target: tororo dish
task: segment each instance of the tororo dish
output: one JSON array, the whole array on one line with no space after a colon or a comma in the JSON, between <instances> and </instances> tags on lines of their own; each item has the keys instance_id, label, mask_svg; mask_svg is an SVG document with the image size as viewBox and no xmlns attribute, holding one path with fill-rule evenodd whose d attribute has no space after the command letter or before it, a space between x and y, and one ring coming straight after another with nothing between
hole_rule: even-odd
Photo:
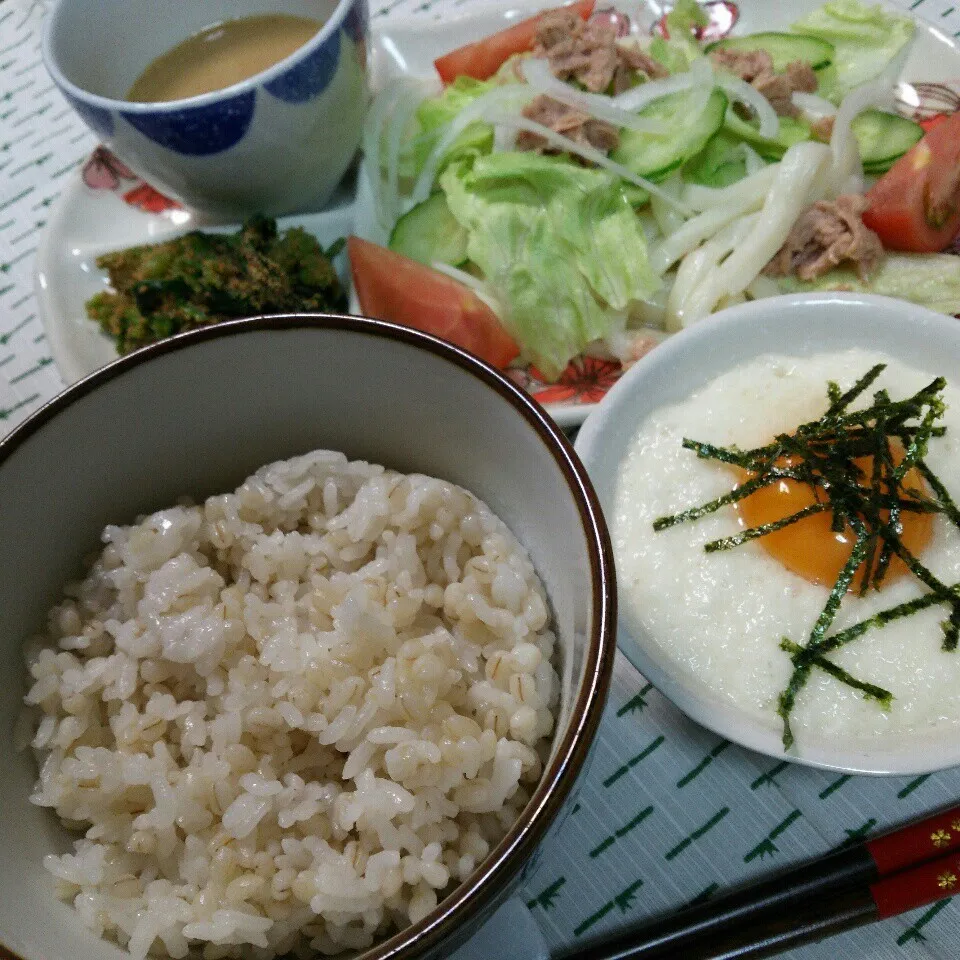
<instances>
[{"instance_id":1,"label":"tororo dish","mask_svg":"<svg viewBox=\"0 0 960 960\"><path fill-rule=\"evenodd\" d=\"M833 737L866 748L886 737L927 732L960 724L960 658L950 650L949 606L931 603L931 589L894 557L883 577L860 593L865 562L833 612L830 597L856 537L832 529L834 506L822 488L777 478L757 493L696 517L692 509L729 495L753 475L721 459L767 445L780 435L795 436L798 426L819 421L852 386L880 363L886 366L847 407L846 413L869 407L885 389L892 404L932 385L936 372L918 370L876 353L852 349L804 357L761 355L716 378L684 402L654 411L640 426L619 471L611 523L624 605L687 685L750 714L802 754L805 742ZM934 475L934 487L914 471L902 471L900 543L941 583L949 587L960 579L960 533L948 515L923 504L953 504L935 478L951 488L960 468L960 391L949 385L929 393L934 410L922 408L919 415L937 423L922 462ZM841 443L865 443L854 415L850 433L819 446L818 469L829 470ZM745 537L746 531L802 511L809 514L769 536ZM851 458L845 465L864 490L873 484L872 462ZM870 622L823 649L822 659L805 658L800 649ZM892 470L897 470L903 451L891 440ZM872 546L874 573L883 549L882 536ZM904 418L908 446L918 421ZM780 459L779 468L797 467L800 459ZM926 596L917 611L900 606ZM890 518L883 512L876 517L881 528ZM859 417L871 431L876 420Z\"/></svg>"}]
</instances>

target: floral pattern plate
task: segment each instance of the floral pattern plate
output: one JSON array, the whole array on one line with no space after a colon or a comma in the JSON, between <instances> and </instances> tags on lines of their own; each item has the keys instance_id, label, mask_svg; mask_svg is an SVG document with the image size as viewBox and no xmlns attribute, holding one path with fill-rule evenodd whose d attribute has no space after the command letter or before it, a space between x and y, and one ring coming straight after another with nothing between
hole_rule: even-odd
<instances>
[{"instance_id":1,"label":"floral pattern plate","mask_svg":"<svg viewBox=\"0 0 960 960\"><path fill-rule=\"evenodd\" d=\"M84 303L108 283L94 262L101 253L145 243L157 242L192 229L235 230L239 225L205 222L151 188L102 147L95 151L65 189L38 250L36 272L38 303L54 359L67 383L80 379L118 356L113 343L85 314ZM394 18L372 30L371 47L373 83L378 89L400 75L434 79L432 60L442 53L493 32L549 4L550 0L506 7L496 0L481 12L442 20L425 29L422 20ZM900 84L899 105L904 114L920 120L960 109L960 68L960 51L956 42L919 20L917 34L902 77L917 82ZM507 375L542 403L562 427L579 425L624 371L618 362L589 357L575 358L555 383L547 383L534 367L508 369ZM380 244L386 241L385 231L378 221L362 164L355 197L351 177L324 211L281 218L280 227L303 226L325 245L353 231ZM787 18L764 0L715 0L706 4L710 17L707 38L716 39L731 31L744 33L781 28L820 4L818 0L793 0ZM661 7L652 0L619 5L632 10L634 31L657 30ZM656 345L654 339L638 337L632 354L637 359ZM335 265L346 283L347 265L342 254ZM359 311L355 297L350 308Z\"/></svg>"}]
</instances>

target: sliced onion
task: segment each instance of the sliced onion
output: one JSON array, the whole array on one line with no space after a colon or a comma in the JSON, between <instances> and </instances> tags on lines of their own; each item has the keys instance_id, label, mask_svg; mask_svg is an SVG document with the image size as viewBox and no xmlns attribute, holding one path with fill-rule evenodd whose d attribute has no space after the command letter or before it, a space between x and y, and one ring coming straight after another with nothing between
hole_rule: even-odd
<instances>
[{"instance_id":1,"label":"sliced onion","mask_svg":"<svg viewBox=\"0 0 960 960\"><path fill-rule=\"evenodd\" d=\"M747 176L752 175L766 168L768 164L748 143L743 142L740 146L745 158L746 170Z\"/></svg>"},{"instance_id":2,"label":"sliced onion","mask_svg":"<svg viewBox=\"0 0 960 960\"><path fill-rule=\"evenodd\" d=\"M374 205L382 224L388 227L393 225L384 223L384 213L382 200L383 184L383 172L381 160L381 147L384 125L402 91L398 83L389 87L375 97L369 109L363 131L362 146Z\"/></svg>"},{"instance_id":3,"label":"sliced onion","mask_svg":"<svg viewBox=\"0 0 960 960\"><path fill-rule=\"evenodd\" d=\"M658 340L664 339L668 335L665 330L665 315L668 293L666 284L646 299L631 302L629 321L634 324L638 324L645 329L636 332L648 333L652 336L659 333Z\"/></svg>"},{"instance_id":4,"label":"sliced onion","mask_svg":"<svg viewBox=\"0 0 960 960\"><path fill-rule=\"evenodd\" d=\"M648 81L612 98L612 102L617 108L627 111L638 111L650 103L667 95L698 87L708 87L712 90L715 84L712 70L708 61L704 58L699 58L693 62L689 70L663 79Z\"/></svg>"},{"instance_id":5,"label":"sliced onion","mask_svg":"<svg viewBox=\"0 0 960 960\"><path fill-rule=\"evenodd\" d=\"M653 341L654 345L659 345L667 339L669 335L663 330L654 325L644 324L640 326L632 326L628 328L612 330L608 336L587 346L584 351L585 354L595 352L596 355L607 354L604 358L611 357L620 361L623 365L627 366L637 361L636 347L638 340ZM632 313L630 319L634 319L636 314Z\"/></svg>"},{"instance_id":6,"label":"sliced onion","mask_svg":"<svg viewBox=\"0 0 960 960\"><path fill-rule=\"evenodd\" d=\"M615 105L615 100L608 96L579 91L556 78L551 71L548 63L545 59L531 57L521 62L520 69L526 81L535 91L615 126L642 132L664 135L671 133L671 125L661 121L646 119Z\"/></svg>"},{"instance_id":7,"label":"sliced onion","mask_svg":"<svg viewBox=\"0 0 960 960\"><path fill-rule=\"evenodd\" d=\"M777 135L779 128L779 118L769 101L760 92L740 78L721 70L717 72L715 76L717 84L729 94L731 99L746 106L752 111L759 121L758 133L762 138L771 139Z\"/></svg>"},{"instance_id":8,"label":"sliced onion","mask_svg":"<svg viewBox=\"0 0 960 960\"><path fill-rule=\"evenodd\" d=\"M781 292L780 287L774 279L761 273L747 286L746 290L752 299L762 299L779 295Z\"/></svg>"},{"instance_id":9,"label":"sliced onion","mask_svg":"<svg viewBox=\"0 0 960 960\"><path fill-rule=\"evenodd\" d=\"M681 123L695 123L700 117L706 108L714 90L714 86L708 83L691 89L692 96L685 106L685 116L678 121Z\"/></svg>"},{"instance_id":10,"label":"sliced onion","mask_svg":"<svg viewBox=\"0 0 960 960\"><path fill-rule=\"evenodd\" d=\"M890 62L886 65L881 73L875 78L874 82L885 84L892 89L896 88L899 84L906 62L909 57L917 34L916 30L911 37L900 49Z\"/></svg>"},{"instance_id":11,"label":"sliced onion","mask_svg":"<svg viewBox=\"0 0 960 960\"><path fill-rule=\"evenodd\" d=\"M502 308L487 283L465 271L446 263L435 261L430 264L433 269L457 281L472 290L498 317L502 315Z\"/></svg>"},{"instance_id":12,"label":"sliced onion","mask_svg":"<svg viewBox=\"0 0 960 960\"><path fill-rule=\"evenodd\" d=\"M422 89L418 83L408 83L399 85L400 91L388 121L387 132L387 153L385 167L385 187L381 201L384 219L392 225L401 214L399 184L399 160L406 128L422 100Z\"/></svg>"},{"instance_id":13,"label":"sliced onion","mask_svg":"<svg viewBox=\"0 0 960 960\"><path fill-rule=\"evenodd\" d=\"M478 121L488 120L495 109L511 105L522 107L533 97L533 91L527 84L510 84L493 90L479 97L460 111L449 124L429 155L415 185L411 198L415 204L427 199L430 193L440 161L460 134L471 124Z\"/></svg>"},{"instance_id":14,"label":"sliced onion","mask_svg":"<svg viewBox=\"0 0 960 960\"><path fill-rule=\"evenodd\" d=\"M682 200L696 211L703 211L730 204L737 205L746 197L752 197L761 202L776 174L777 164L768 164L762 169L726 187L715 188L692 184L686 186L682 194Z\"/></svg>"},{"instance_id":15,"label":"sliced onion","mask_svg":"<svg viewBox=\"0 0 960 960\"><path fill-rule=\"evenodd\" d=\"M667 204L685 216L692 215L691 209L681 201L671 196L656 184L612 160L600 151L588 145L580 144L544 125L520 116L486 114L485 120L495 123L499 123L536 134L558 149L577 155L615 174L619 177L647 191L653 196L658 196Z\"/></svg>"},{"instance_id":16,"label":"sliced onion","mask_svg":"<svg viewBox=\"0 0 960 960\"><path fill-rule=\"evenodd\" d=\"M833 167L830 177L830 189L834 196L846 192L863 192L863 172L857 143L852 131L852 123L856 116L866 109L873 107L894 110L894 89L886 79L870 81L854 89L842 101L836 115L830 142L830 147L833 157Z\"/></svg>"},{"instance_id":17,"label":"sliced onion","mask_svg":"<svg viewBox=\"0 0 960 960\"><path fill-rule=\"evenodd\" d=\"M804 113L815 120L821 119L830 116L836 116L837 108L831 101L814 94L798 91L792 94L791 98L794 105Z\"/></svg>"},{"instance_id":18,"label":"sliced onion","mask_svg":"<svg viewBox=\"0 0 960 960\"><path fill-rule=\"evenodd\" d=\"M501 125L496 125L494 129L494 152L508 152L515 149L516 131L510 129Z\"/></svg>"},{"instance_id":19,"label":"sliced onion","mask_svg":"<svg viewBox=\"0 0 960 960\"><path fill-rule=\"evenodd\" d=\"M672 234L684 224L685 218L679 214L675 208L668 206L657 196L652 196L650 205L653 216L661 233L666 236ZM682 184L678 173L661 182L661 189L679 200Z\"/></svg>"}]
</instances>

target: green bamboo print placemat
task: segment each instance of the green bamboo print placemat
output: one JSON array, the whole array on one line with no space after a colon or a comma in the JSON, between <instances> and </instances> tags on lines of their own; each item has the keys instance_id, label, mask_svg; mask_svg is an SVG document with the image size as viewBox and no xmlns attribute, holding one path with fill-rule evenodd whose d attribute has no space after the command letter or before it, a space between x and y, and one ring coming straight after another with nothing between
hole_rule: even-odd
<instances>
[{"instance_id":1,"label":"green bamboo print placemat","mask_svg":"<svg viewBox=\"0 0 960 960\"><path fill-rule=\"evenodd\" d=\"M550 944L555 948L709 896L732 884L839 846L960 799L960 771L915 778L877 779L826 774L763 758L734 746L690 722L620 658L611 699L590 770L576 804L558 834L544 849L523 893ZM63 185L96 143L53 86L41 65L39 45L45 5L27 0L1 0L0 5L0 435L62 389L38 316L33 291L33 259L39 236ZM797 960L834 957L893 958L960 958L960 906L951 901L792 953ZM464 7L490 6L490 0L391 0L375 5L373 24L397 15L422 17L426 25ZM960 36L960 11L945 0L897 0L951 36Z\"/></svg>"}]
</instances>

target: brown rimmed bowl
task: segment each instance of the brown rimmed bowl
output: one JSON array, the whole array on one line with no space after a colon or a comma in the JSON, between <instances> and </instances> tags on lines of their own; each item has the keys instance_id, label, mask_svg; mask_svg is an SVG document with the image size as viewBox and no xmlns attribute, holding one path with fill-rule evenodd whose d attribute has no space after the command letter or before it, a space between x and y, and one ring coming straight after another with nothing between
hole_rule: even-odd
<instances>
[{"instance_id":1,"label":"brown rimmed bowl","mask_svg":"<svg viewBox=\"0 0 960 960\"><path fill-rule=\"evenodd\" d=\"M233 488L260 465L322 447L403 470L443 477L475 492L509 525L529 552L548 593L559 640L562 703L551 753L540 782L520 817L483 863L426 917L363 954L364 960L446 957L507 901L532 863L537 846L558 827L598 727L611 675L615 645L616 601L612 553L603 517L588 477L568 441L541 408L497 371L438 339L379 321L336 315L288 315L235 321L174 337L116 361L65 391L0 443L0 723L5 734L0 739L0 946L25 960L118 960L126 953L87 930L72 909L55 898L53 878L41 867L44 854L69 850L72 838L52 813L27 802L37 771L31 751L16 751L12 735L26 683L22 643L43 629L45 614L70 579L76 578L106 523L125 523L187 495L195 499Z\"/></svg>"}]
</instances>

